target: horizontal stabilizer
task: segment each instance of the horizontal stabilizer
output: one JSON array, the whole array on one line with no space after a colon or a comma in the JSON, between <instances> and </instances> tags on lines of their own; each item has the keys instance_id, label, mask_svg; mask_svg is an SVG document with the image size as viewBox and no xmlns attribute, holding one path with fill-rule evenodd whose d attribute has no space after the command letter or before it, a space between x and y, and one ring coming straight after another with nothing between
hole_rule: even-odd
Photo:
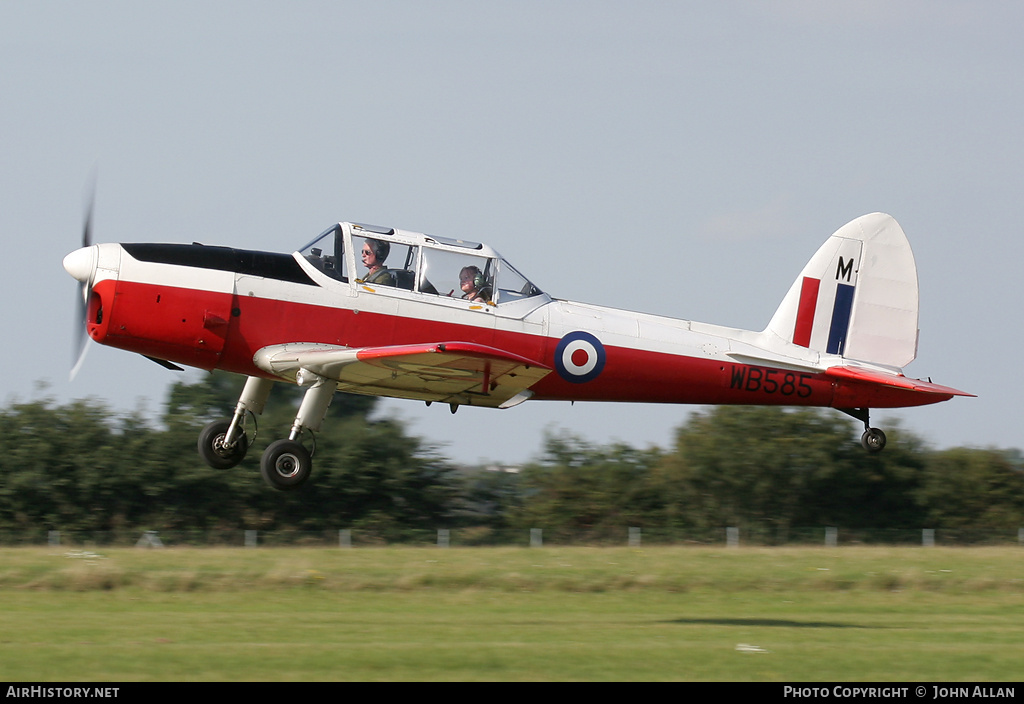
<instances>
[{"instance_id":1,"label":"horizontal stabilizer","mask_svg":"<svg viewBox=\"0 0 1024 704\"><path fill-rule=\"evenodd\" d=\"M842 379L885 385L920 392L951 396L959 396L974 397L975 395L949 387L922 380L908 378L902 375L892 374L856 367L837 367L826 369L826 375Z\"/></svg>"}]
</instances>

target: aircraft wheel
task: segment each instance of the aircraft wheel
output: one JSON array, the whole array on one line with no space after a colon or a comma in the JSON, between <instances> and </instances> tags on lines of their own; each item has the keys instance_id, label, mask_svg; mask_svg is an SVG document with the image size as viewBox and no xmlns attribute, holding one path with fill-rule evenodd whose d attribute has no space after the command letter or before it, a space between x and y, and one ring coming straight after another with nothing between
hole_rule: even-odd
<instances>
[{"instance_id":1,"label":"aircraft wheel","mask_svg":"<svg viewBox=\"0 0 1024 704\"><path fill-rule=\"evenodd\" d=\"M213 421L205 426L198 437L198 450L200 455L209 466L215 469L227 469L235 466L241 462L248 450L248 439L243 431L233 448L225 448L223 442L232 423L228 420Z\"/></svg>"},{"instance_id":2,"label":"aircraft wheel","mask_svg":"<svg viewBox=\"0 0 1024 704\"><path fill-rule=\"evenodd\" d=\"M312 460L308 451L300 444L291 440L283 439L271 443L264 452L261 461L261 472L264 479L271 487L283 491L293 490L299 487L309 478L312 468Z\"/></svg>"},{"instance_id":3,"label":"aircraft wheel","mask_svg":"<svg viewBox=\"0 0 1024 704\"><path fill-rule=\"evenodd\" d=\"M886 446L886 436L882 430L875 428L870 428L863 433L861 440L862 446L871 453L875 453L880 451Z\"/></svg>"}]
</instances>

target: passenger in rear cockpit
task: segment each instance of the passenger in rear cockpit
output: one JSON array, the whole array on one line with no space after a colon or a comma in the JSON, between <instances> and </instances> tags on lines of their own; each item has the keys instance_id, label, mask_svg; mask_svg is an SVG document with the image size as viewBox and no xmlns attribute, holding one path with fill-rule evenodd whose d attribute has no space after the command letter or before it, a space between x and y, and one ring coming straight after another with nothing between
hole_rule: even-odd
<instances>
[{"instance_id":1,"label":"passenger in rear cockpit","mask_svg":"<svg viewBox=\"0 0 1024 704\"><path fill-rule=\"evenodd\" d=\"M364 283L391 286L396 286L395 275L383 265L390 251L389 243L373 239L365 239L362 251L362 263L369 269L363 279Z\"/></svg>"},{"instance_id":2,"label":"passenger in rear cockpit","mask_svg":"<svg viewBox=\"0 0 1024 704\"><path fill-rule=\"evenodd\" d=\"M481 271L478 267L471 265L463 268L460 272L459 278L460 282L460 288L463 292L462 298L474 302L487 302L491 296L490 288L486 286L486 280Z\"/></svg>"}]
</instances>

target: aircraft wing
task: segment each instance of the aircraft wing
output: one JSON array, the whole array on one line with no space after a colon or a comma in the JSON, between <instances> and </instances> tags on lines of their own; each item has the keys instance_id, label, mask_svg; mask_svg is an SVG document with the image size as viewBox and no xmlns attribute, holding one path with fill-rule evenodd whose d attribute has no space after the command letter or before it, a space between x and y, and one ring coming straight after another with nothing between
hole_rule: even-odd
<instances>
[{"instance_id":1,"label":"aircraft wing","mask_svg":"<svg viewBox=\"0 0 1024 704\"><path fill-rule=\"evenodd\" d=\"M337 382L339 391L418 400L506 408L526 400L533 395L528 389L552 370L533 360L498 349L473 343L456 341L380 347L352 348L311 343L291 343L269 346L258 351L254 357L256 365L268 373L299 383L309 383L308 374Z\"/></svg>"},{"instance_id":2,"label":"aircraft wing","mask_svg":"<svg viewBox=\"0 0 1024 704\"><path fill-rule=\"evenodd\" d=\"M826 370L826 374L837 378L885 385L919 392L953 396L965 396L972 397L976 395L927 381L909 378L902 375L890 374L858 367L842 366L835 366Z\"/></svg>"}]
</instances>

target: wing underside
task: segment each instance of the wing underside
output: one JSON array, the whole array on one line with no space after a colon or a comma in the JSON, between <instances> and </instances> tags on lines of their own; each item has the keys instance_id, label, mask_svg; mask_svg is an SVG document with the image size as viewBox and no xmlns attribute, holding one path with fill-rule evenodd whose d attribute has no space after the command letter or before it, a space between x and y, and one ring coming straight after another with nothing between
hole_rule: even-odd
<instances>
[{"instance_id":1,"label":"wing underside","mask_svg":"<svg viewBox=\"0 0 1024 704\"><path fill-rule=\"evenodd\" d=\"M527 358L483 345L458 341L381 347L351 348L310 343L290 343L263 348L253 357L257 367L271 374L300 384L319 377L336 382L339 391L419 400L491 407L510 407L533 396L529 388L551 371L548 367Z\"/></svg>"}]
</instances>

